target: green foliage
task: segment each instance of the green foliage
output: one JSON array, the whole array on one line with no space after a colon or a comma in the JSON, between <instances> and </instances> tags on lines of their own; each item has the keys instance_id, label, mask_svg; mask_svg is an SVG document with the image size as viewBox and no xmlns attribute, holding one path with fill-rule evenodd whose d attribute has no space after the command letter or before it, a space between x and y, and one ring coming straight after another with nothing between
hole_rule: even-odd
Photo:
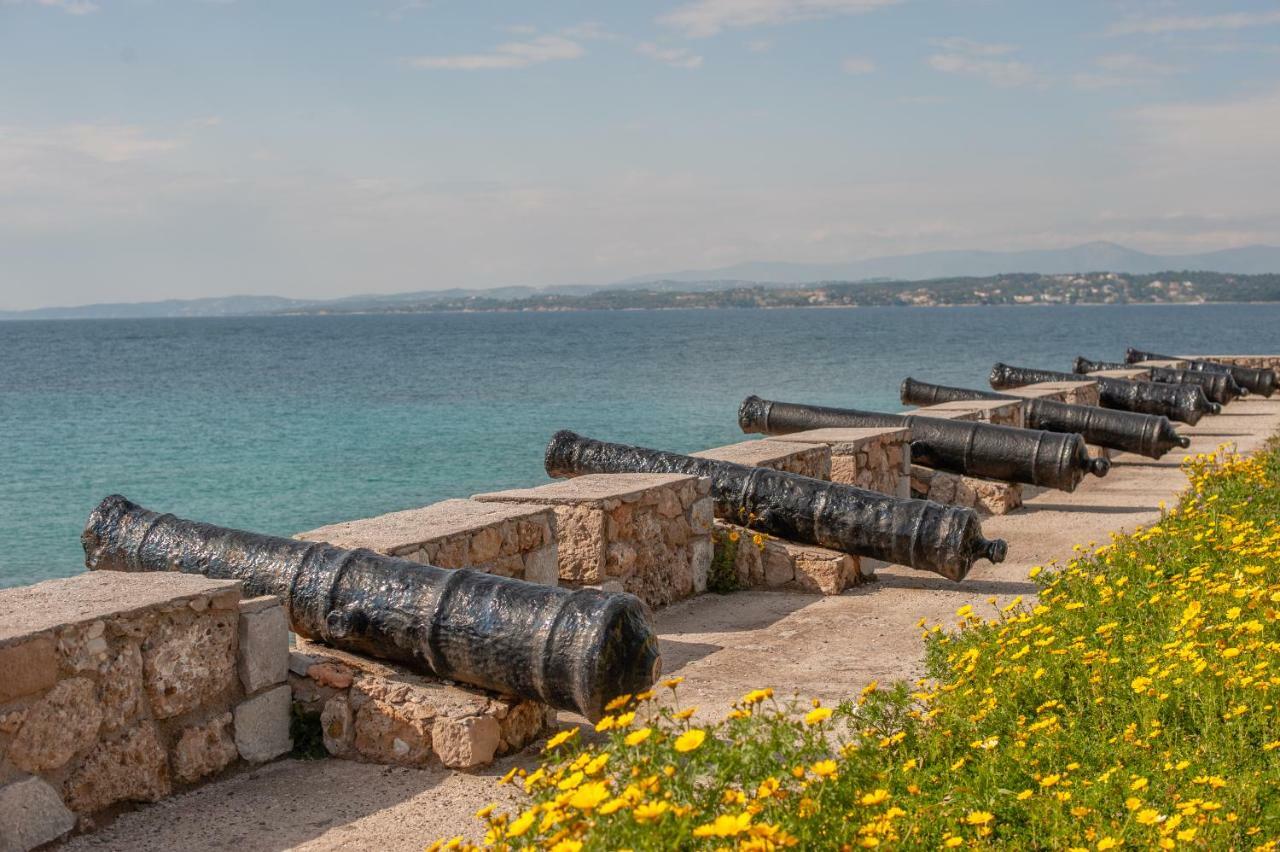
<instances>
[{"instance_id":1,"label":"green foliage","mask_svg":"<svg viewBox=\"0 0 1280 852\"><path fill-rule=\"evenodd\" d=\"M712 561L708 571L707 587L709 591L720 594L726 594L739 590L742 586L736 570L736 562L740 540L716 528L712 535L714 547Z\"/></svg>"}]
</instances>

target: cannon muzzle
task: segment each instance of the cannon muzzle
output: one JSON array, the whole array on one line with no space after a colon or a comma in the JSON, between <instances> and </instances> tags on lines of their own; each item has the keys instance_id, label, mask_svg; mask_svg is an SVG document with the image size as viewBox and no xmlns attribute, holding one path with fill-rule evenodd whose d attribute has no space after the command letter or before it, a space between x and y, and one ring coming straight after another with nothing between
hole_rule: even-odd
<instances>
[{"instance_id":1,"label":"cannon muzzle","mask_svg":"<svg viewBox=\"0 0 1280 852\"><path fill-rule=\"evenodd\" d=\"M861 428L908 427L912 433L912 460L922 465L958 474L1041 486L1067 491L1075 490L1085 474L1105 475L1109 467L1100 468L1092 464L1084 440L1078 435L1012 427L981 422L933 418L917 414L894 414L770 401L748 396L739 410L739 422L744 431L778 435L825 427Z\"/></svg>"},{"instance_id":2,"label":"cannon muzzle","mask_svg":"<svg viewBox=\"0 0 1280 852\"><path fill-rule=\"evenodd\" d=\"M1229 373L1196 371L1123 363L1094 361L1078 356L1073 363L1073 373L1085 375L1101 370L1122 369L1140 369L1145 370L1151 381L1169 384L1183 384L1196 385L1202 389L1208 399L1223 406L1248 394L1247 390L1238 384Z\"/></svg>"},{"instance_id":3,"label":"cannon muzzle","mask_svg":"<svg viewBox=\"0 0 1280 852\"><path fill-rule=\"evenodd\" d=\"M598 720L606 704L618 696L645 690L660 676L661 663L657 640L641 601L628 594L556 588L464 569L448 570L374 553L229 529L147 510L116 494L105 499L91 514L81 540L90 570L175 571L242 581L248 596L272 594L282 598L293 632L342 649L404 663L440 677L535 700Z\"/></svg>"},{"instance_id":4,"label":"cannon muzzle","mask_svg":"<svg viewBox=\"0 0 1280 852\"><path fill-rule=\"evenodd\" d=\"M1162 416L1192 425L1196 424L1204 414L1219 414L1222 406L1208 400L1201 388L1193 385L1173 385L1147 381L1135 381L1092 375L1087 379L1098 384L1101 404L1108 408ZM997 362L993 367L989 379L990 386L997 389L1009 389L1040 382L1080 381L1085 377L1072 373L1017 367Z\"/></svg>"},{"instance_id":5,"label":"cannon muzzle","mask_svg":"<svg viewBox=\"0 0 1280 852\"><path fill-rule=\"evenodd\" d=\"M1229 374L1238 385L1251 392L1270 398L1277 388L1277 376L1275 370L1264 368L1254 368L1203 359L1190 359L1168 356L1132 348L1127 348L1124 358L1128 364L1150 360L1179 360L1186 361L1188 371Z\"/></svg>"},{"instance_id":6,"label":"cannon muzzle","mask_svg":"<svg viewBox=\"0 0 1280 852\"><path fill-rule=\"evenodd\" d=\"M544 455L547 474L557 478L599 473L677 473L709 478L717 516L785 540L815 545L932 572L955 581L963 580L977 559L1001 562L1007 553L1005 541L985 539L975 511L924 500L899 498L845 485L774 470L595 440L565 430L554 434Z\"/></svg>"},{"instance_id":7,"label":"cannon muzzle","mask_svg":"<svg viewBox=\"0 0 1280 852\"><path fill-rule=\"evenodd\" d=\"M901 401L905 404L928 405L944 402L977 399L1022 399L1025 424L1028 428L1079 434L1090 444L1134 453L1158 459L1175 446L1187 447L1191 440L1177 434L1167 417L1102 408L1096 406L1068 404L1055 400L1030 397L1024 398L999 392L957 388L927 383L908 378L900 386Z\"/></svg>"}]
</instances>

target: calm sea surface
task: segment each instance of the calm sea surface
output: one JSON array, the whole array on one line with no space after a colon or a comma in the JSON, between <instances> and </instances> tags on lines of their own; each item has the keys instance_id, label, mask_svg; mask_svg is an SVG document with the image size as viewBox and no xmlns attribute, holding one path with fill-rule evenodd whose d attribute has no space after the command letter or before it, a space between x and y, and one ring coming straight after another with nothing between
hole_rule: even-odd
<instances>
[{"instance_id":1,"label":"calm sea surface","mask_svg":"<svg viewBox=\"0 0 1280 852\"><path fill-rule=\"evenodd\" d=\"M226 525L282 534L494 489L543 483L542 451L552 432L565 427L595 437L687 452L743 439L734 420L737 404L748 392L786 400L899 411L896 389L903 376L981 387L993 361L1066 369L1075 354L1118 360L1127 344L1168 351L1272 351L1279 348L1280 305L718 310L0 323L0 587L83 571L78 537L90 509L115 491L149 507Z\"/></svg>"}]
</instances>

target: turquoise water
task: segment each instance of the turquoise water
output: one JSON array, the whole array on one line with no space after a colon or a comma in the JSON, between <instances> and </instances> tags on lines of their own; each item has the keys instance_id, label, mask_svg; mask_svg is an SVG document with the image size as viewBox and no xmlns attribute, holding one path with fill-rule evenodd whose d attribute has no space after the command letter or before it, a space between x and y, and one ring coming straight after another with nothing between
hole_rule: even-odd
<instances>
[{"instance_id":1,"label":"turquoise water","mask_svg":"<svg viewBox=\"0 0 1280 852\"><path fill-rule=\"evenodd\" d=\"M1280 305L909 308L601 312L0 323L0 587L83 571L78 536L89 511L103 497L116 491L150 507L217 523L281 534L499 488L542 483L541 450L554 430L567 427L594 437L686 451L742 440L734 412L748 392L786 400L898 410L896 387L904 376L980 387L993 361L1066 369L1074 355L1119 359L1126 344L1158 350L1275 351Z\"/></svg>"}]
</instances>

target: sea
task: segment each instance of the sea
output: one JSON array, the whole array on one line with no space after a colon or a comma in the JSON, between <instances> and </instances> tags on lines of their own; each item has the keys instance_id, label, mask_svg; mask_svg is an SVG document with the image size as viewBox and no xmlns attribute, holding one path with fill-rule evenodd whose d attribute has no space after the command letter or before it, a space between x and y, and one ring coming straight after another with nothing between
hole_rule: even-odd
<instances>
[{"instance_id":1,"label":"sea","mask_svg":"<svg viewBox=\"0 0 1280 852\"><path fill-rule=\"evenodd\" d=\"M79 536L89 512L103 497L118 492L150 508L217 524L281 535L486 491L544 483L543 449L554 431L569 428L591 437L677 451L692 451L747 439L736 426L736 407L748 393L788 401L898 411L897 385L904 377L981 388L994 361L1068 371L1074 355L1121 361L1126 345L1166 352L1270 352L1280 349L1280 304L1156 305L556 312L0 322L0 588L71 575L84 570Z\"/></svg>"}]
</instances>

